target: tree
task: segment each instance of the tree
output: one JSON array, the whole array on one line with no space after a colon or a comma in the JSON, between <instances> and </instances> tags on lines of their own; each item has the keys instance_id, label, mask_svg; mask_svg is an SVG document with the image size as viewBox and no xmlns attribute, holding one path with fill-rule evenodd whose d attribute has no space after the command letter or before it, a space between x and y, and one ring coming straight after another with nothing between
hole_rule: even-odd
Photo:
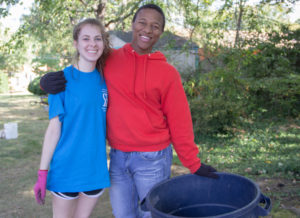
<instances>
[{"instance_id":1,"label":"tree","mask_svg":"<svg viewBox=\"0 0 300 218\"><path fill-rule=\"evenodd\" d=\"M12 74L18 72L18 71L23 65L26 60L27 53L26 52L26 45L25 47L22 41L21 44L18 40L14 40L14 36L10 36L10 34L8 30L7 29L2 32L0 32L1 39L0 44L0 69L3 73Z\"/></svg>"},{"instance_id":2,"label":"tree","mask_svg":"<svg viewBox=\"0 0 300 218\"><path fill-rule=\"evenodd\" d=\"M106 27L114 26L114 28L122 28L129 26L128 17L132 15L133 10L137 8L142 1L128 1L126 5L123 1L107 1L101 0L97 1L87 0L46 0L42 1L35 1L30 14L23 17L23 24L13 38L10 43L17 43L21 44L28 39L31 41L31 49L36 57L33 61L33 65L36 72L40 73L39 66L48 66L47 70L55 70L60 68L70 62L74 51L72 48L72 27L81 19L87 17L93 17L102 19ZM111 16L105 16L105 14L109 14Z\"/></svg>"},{"instance_id":3,"label":"tree","mask_svg":"<svg viewBox=\"0 0 300 218\"><path fill-rule=\"evenodd\" d=\"M116 29L129 30L131 25L131 19L135 10L142 4L149 1L138 0L138 1L131 0L123 1L119 0L115 1L103 0L96 1L90 0L48 0L40 1L36 0L34 3L30 14L23 17L23 24L15 35L13 40L21 44L27 40L31 40L31 49L36 57L33 61L33 65L36 72L39 73L39 66L48 66L47 70L54 70L59 69L69 63L74 52L72 44L72 31L73 27L80 19L88 17L94 17L102 20L107 29ZM164 8L166 4L161 1L155 1Z\"/></svg>"},{"instance_id":4,"label":"tree","mask_svg":"<svg viewBox=\"0 0 300 218\"><path fill-rule=\"evenodd\" d=\"M236 32L236 45L242 43L239 32L243 30L256 30L260 33L262 29L266 29L274 23L266 19L265 5L268 6L266 2L251 6L246 4L250 0L228 0L224 1L210 0L199 0L195 1L185 0L161 0L157 1L137 0L51 0L35 1L30 14L23 17L23 23L18 31L7 45L9 47L25 45L25 41L31 41L30 48L37 58L34 59L34 65L38 73L38 68L43 65L47 65L49 70L55 70L70 62L73 53L72 46L71 32L74 24L84 17L94 17L102 19L105 26L109 29L128 31L131 26L131 21L134 11L141 5L149 2L153 2L161 6L164 10L166 14L167 24L167 28L174 32L176 26L182 26L188 30L190 40L197 42L201 47L218 48L223 42L224 34L234 28ZM211 6L216 2L221 2L221 7L217 10ZM238 14L241 16L234 16Z\"/></svg>"},{"instance_id":5,"label":"tree","mask_svg":"<svg viewBox=\"0 0 300 218\"><path fill-rule=\"evenodd\" d=\"M17 2L18 4L20 0L0 0L0 18L7 16L9 13L9 8L12 6L17 4Z\"/></svg>"}]
</instances>

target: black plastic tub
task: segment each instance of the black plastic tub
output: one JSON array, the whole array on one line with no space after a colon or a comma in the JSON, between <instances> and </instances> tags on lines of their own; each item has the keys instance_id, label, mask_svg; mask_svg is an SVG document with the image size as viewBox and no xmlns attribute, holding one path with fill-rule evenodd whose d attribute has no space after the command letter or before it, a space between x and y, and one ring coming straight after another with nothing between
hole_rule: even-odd
<instances>
[{"instance_id":1,"label":"black plastic tub","mask_svg":"<svg viewBox=\"0 0 300 218\"><path fill-rule=\"evenodd\" d=\"M153 218L173 218L184 217L188 218L192 217L197 218L257 218L260 216L265 216L269 214L271 209L271 203L270 199L262 194L257 184L245 177L233 174L225 173L216 173L219 175L219 179L212 179L191 174L175 177L160 183L153 187L149 192L146 198L146 208L150 211Z\"/></svg>"}]
</instances>

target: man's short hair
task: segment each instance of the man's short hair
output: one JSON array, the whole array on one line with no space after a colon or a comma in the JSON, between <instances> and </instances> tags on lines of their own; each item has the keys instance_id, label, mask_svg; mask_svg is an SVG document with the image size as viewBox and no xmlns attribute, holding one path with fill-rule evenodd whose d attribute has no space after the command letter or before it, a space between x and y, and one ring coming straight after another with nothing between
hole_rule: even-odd
<instances>
[{"instance_id":1,"label":"man's short hair","mask_svg":"<svg viewBox=\"0 0 300 218\"><path fill-rule=\"evenodd\" d=\"M154 4L147 4L142 6L136 11L136 14L135 12L134 16L132 20L132 23L135 22L137 15L141 10L146 9L151 9L155 10L159 13L160 13L163 19L162 29L164 32L165 22L165 16L163 10L158 6Z\"/></svg>"}]
</instances>

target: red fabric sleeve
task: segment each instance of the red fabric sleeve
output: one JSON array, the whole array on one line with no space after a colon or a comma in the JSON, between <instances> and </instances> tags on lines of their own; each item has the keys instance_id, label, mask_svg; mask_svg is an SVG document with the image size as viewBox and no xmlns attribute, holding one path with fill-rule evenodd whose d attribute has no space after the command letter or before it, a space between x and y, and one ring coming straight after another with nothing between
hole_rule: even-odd
<instances>
[{"instance_id":1,"label":"red fabric sleeve","mask_svg":"<svg viewBox=\"0 0 300 218\"><path fill-rule=\"evenodd\" d=\"M162 95L162 109L167 119L167 122L169 126L171 137L172 142L175 150L182 164L186 167L193 173L198 170L201 164L200 158L198 156L199 151L197 146L194 141L194 137L192 120L188 102L182 85L180 76L177 71L176 78L169 85L165 91Z\"/></svg>"}]
</instances>

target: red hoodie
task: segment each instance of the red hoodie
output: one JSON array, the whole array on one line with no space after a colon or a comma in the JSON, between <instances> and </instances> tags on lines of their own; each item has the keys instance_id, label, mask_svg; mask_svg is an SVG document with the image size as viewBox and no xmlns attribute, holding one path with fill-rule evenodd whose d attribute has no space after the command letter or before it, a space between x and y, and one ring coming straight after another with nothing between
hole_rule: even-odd
<instances>
[{"instance_id":1,"label":"red hoodie","mask_svg":"<svg viewBox=\"0 0 300 218\"><path fill-rule=\"evenodd\" d=\"M198 152L198 148L194 142L194 137L191 116L187 100L178 71L171 65L167 63L165 56L160 52L155 52L150 54L142 55L137 54L133 49L129 43L123 47L114 51L106 63L105 72L105 78L107 85L109 96L109 102L107 114L107 136L110 146L116 149L126 152L136 151L141 152L162 150L172 143L182 164L189 169L193 174L200 166L200 160L197 156Z\"/></svg>"}]
</instances>

